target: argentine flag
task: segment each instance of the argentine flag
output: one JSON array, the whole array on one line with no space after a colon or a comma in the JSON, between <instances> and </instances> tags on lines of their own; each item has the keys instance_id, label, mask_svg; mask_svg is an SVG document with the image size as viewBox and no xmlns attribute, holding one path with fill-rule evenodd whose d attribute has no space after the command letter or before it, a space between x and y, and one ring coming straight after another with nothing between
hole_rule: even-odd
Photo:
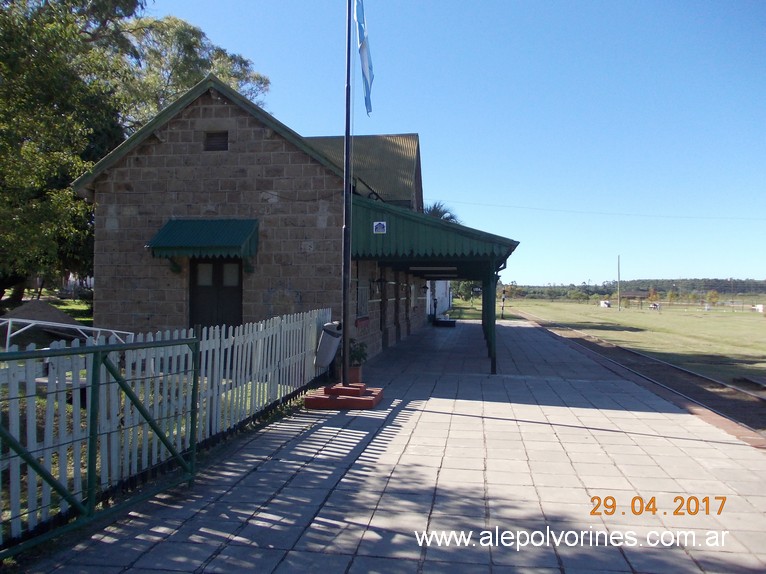
<instances>
[{"instance_id":1,"label":"argentine flag","mask_svg":"<svg viewBox=\"0 0 766 574\"><path fill-rule=\"evenodd\" d=\"M373 72L373 68L369 48L366 20L364 13L363 0L356 0L354 15L354 19L357 25L357 34L359 51L364 85L366 110L368 115L372 112L371 96L371 89L374 77Z\"/></svg>"}]
</instances>

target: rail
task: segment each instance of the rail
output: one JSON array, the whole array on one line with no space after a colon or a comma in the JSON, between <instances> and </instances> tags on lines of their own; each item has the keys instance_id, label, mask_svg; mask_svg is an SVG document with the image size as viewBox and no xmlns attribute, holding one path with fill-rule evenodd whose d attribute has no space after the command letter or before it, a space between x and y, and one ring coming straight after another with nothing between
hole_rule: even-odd
<instances>
[{"instance_id":1,"label":"rail","mask_svg":"<svg viewBox=\"0 0 766 574\"><path fill-rule=\"evenodd\" d=\"M121 343L128 343L133 341L134 334L130 332L103 328L90 327L82 325L77 325L37 320L13 318L0 318L0 328L7 327L5 345L5 349L10 349L11 341L13 337L33 328L38 327L59 332L66 331L73 331L80 335L83 339L90 337L97 339L100 337L113 337ZM14 324L25 326L14 332L13 330Z\"/></svg>"}]
</instances>

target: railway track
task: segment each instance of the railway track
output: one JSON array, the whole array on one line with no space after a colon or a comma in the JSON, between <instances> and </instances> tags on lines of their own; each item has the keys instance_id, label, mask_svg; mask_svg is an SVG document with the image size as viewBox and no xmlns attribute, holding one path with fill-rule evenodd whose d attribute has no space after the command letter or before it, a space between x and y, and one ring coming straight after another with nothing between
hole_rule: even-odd
<instances>
[{"instance_id":1,"label":"railway track","mask_svg":"<svg viewBox=\"0 0 766 574\"><path fill-rule=\"evenodd\" d=\"M756 384L740 383L736 385L712 379L654 358L648 355L618 346L586 333L541 318L514 308L516 314L537 324L552 333L601 356L650 382L696 403L720 415L745 425L766 438L766 389Z\"/></svg>"}]
</instances>

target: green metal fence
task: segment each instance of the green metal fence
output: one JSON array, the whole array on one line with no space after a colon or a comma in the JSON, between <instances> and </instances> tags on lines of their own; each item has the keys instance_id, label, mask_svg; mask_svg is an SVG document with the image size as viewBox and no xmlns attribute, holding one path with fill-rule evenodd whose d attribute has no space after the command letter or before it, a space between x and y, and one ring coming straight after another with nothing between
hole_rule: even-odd
<instances>
[{"instance_id":1,"label":"green metal fence","mask_svg":"<svg viewBox=\"0 0 766 574\"><path fill-rule=\"evenodd\" d=\"M170 340L122 344L54 345L50 349L0 352L0 560L112 512L183 482L194 481L197 443L200 366L200 345L197 338L177 338ZM160 470L168 471L158 487L136 489L137 484Z\"/></svg>"}]
</instances>

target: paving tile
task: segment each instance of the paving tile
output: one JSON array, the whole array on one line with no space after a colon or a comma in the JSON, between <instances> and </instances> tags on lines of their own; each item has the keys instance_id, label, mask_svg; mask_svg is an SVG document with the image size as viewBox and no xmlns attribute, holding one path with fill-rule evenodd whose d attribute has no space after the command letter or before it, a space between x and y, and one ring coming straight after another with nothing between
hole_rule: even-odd
<instances>
[{"instance_id":1,"label":"paving tile","mask_svg":"<svg viewBox=\"0 0 766 574\"><path fill-rule=\"evenodd\" d=\"M543 571L555 569L554 571L561 572L559 565L559 560L553 547L541 546L542 547L527 546L516 549L516 547L505 547L499 546L491 549L491 560L493 565L511 567L517 568L516 572L537 572L537 568ZM493 573L495 570L495 566L493 566Z\"/></svg>"},{"instance_id":2,"label":"paving tile","mask_svg":"<svg viewBox=\"0 0 766 574\"><path fill-rule=\"evenodd\" d=\"M217 554L221 545L218 541L210 543L184 543L162 542L149 549L140 559L135 562L134 567L139 568L184 572L192 572L204 565L210 559Z\"/></svg>"},{"instance_id":3,"label":"paving tile","mask_svg":"<svg viewBox=\"0 0 766 574\"><path fill-rule=\"evenodd\" d=\"M628 562L636 572L670 572L682 574L696 574L700 572L699 566L689 554L680 548L625 547L621 548Z\"/></svg>"},{"instance_id":4,"label":"paving tile","mask_svg":"<svg viewBox=\"0 0 766 574\"><path fill-rule=\"evenodd\" d=\"M487 499L490 504L496 501L512 500L517 501L533 500L537 501L539 498L537 489L532 485L510 485L504 484L488 483L486 488L487 492Z\"/></svg>"},{"instance_id":5,"label":"paving tile","mask_svg":"<svg viewBox=\"0 0 766 574\"><path fill-rule=\"evenodd\" d=\"M138 561L146 553L151 550L156 543L151 541L132 539L116 539L110 537L97 541L92 541L81 551L77 552L76 562L78 566L98 566L108 569L126 567Z\"/></svg>"},{"instance_id":6,"label":"paving tile","mask_svg":"<svg viewBox=\"0 0 766 574\"><path fill-rule=\"evenodd\" d=\"M612 476L621 477L623 476L622 467L619 468L613 464L608 464L588 462L574 462L572 465L577 474L581 476ZM630 476L629 474L625 474L625 476Z\"/></svg>"},{"instance_id":7,"label":"paving tile","mask_svg":"<svg viewBox=\"0 0 766 574\"><path fill-rule=\"evenodd\" d=\"M537 485L536 490L537 495L535 498L542 501L578 504L591 504L591 495L589 491L580 485L576 487L544 486Z\"/></svg>"},{"instance_id":8,"label":"paving tile","mask_svg":"<svg viewBox=\"0 0 766 574\"><path fill-rule=\"evenodd\" d=\"M496 458L494 453L490 453L486 460L487 472L530 472L529 463L525 460L512 460L504 458Z\"/></svg>"},{"instance_id":9,"label":"paving tile","mask_svg":"<svg viewBox=\"0 0 766 574\"><path fill-rule=\"evenodd\" d=\"M372 516L369 524L369 528L377 530L388 530L410 534L415 531L424 531L428 528L429 518L429 513L425 512L376 510Z\"/></svg>"},{"instance_id":10,"label":"paving tile","mask_svg":"<svg viewBox=\"0 0 766 574\"><path fill-rule=\"evenodd\" d=\"M633 492L634 488L626 478L609 476L603 476L583 475L580 478L585 487L592 490L603 488L624 490Z\"/></svg>"},{"instance_id":11,"label":"paving tile","mask_svg":"<svg viewBox=\"0 0 766 574\"><path fill-rule=\"evenodd\" d=\"M317 515L295 544L294 549L319 553L323 552L353 554L357 549L366 531L373 512L352 512L328 511L324 510Z\"/></svg>"},{"instance_id":12,"label":"paving tile","mask_svg":"<svg viewBox=\"0 0 766 574\"><path fill-rule=\"evenodd\" d=\"M700 565L706 573L721 574L755 574L763 572L766 565L756 556L739 553L735 554L731 553L698 551L694 551L690 553L694 561Z\"/></svg>"},{"instance_id":13,"label":"paving tile","mask_svg":"<svg viewBox=\"0 0 766 574\"><path fill-rule=\"evenodd\" d=\"M409 560L398 558L389 558L370 556L356 556L353 561L347 574L419 574L420 570L420 560Z\"/></svg>"},{"instance_id":14,"label":"paving tile","mask_svg":"<svg viewBox=\"0 0 766 574\"><path fill-rule=\"evenodd\" d=\"M456 469L444 468L439 472L437 485L446 487L455 486L461 486L466 484L477 485L484 485L484 471L472 469Z\"/></svg>"},{"instance_id":15,"label":"paving tile","mask_svg":"<svg viewBox=\"0 0 766 574\"><path fill-rule=\"evenodd\" d=\"M580 487L583 483L583 479L575 474L561 474L536 472L532 471L534 486L551 486L559 488L575 488Z\"/></svg>"},{"instance_id":16,"label":"paving tile","mask_svg":"<svg viewBox=\"0 0 766 574\"><path fill-rule=\"evenodd\" d=\"M483 491L480 493L470 493L467 495L461 492L436 495L430 513L434 523L443 523L444 517L448 517L461 516L472 522L480 522L483 524L486 513L486 500L483 495Z\"/></svg>"},{"instance_id":17,"label":"paving tile","mask_svg":"<svg viewBox=\"0 0 766 574\"><path fill-rule=\"evenodd\" d=\"M632 572L631 567L619 546L595 546L585 545L575 542L576 537L570 536L573 545L569 546L565 543L556 546L556 551L565 572L573 571L592 572Z\"/></svg>"},{"instance_id":18,"label":"paving tile","mask_svg":"<svg viewBox=\"0 0 766 574\"><path fill-rule=\"evenodd\" d=\"M353 556L349 555L307 552L303 551L290 551L285 556L274 571L274 574L293 574L297 572L312 574L325 574L329 572L344 572L348 567L352 560Z\"/></svg>"},{"instance_id":19,"label":"paving tile","mask_svg":"<svg viewBox=\"0 0 766 574\"><path fill-rule=\"evenodd\" d=\"M195 543L204 544L216 542L223 544L227 542L235 532L243 527L243 522L237 519L231 519L227 520L212 516L198 515L186 522L167 538L167 542L182 543Z\"/></svg>"},{"instance_id":20,"label":"paving tile","mask_svg":"<svg viewBox=\"0 0 766 574\"><path fill-rule=\"evenodd\" d=\"M381 529L368 528L364 533L357 549L357 555L366 556L373 556L389 558L401 558L415 560L419 560L421 555L421 548L418 544L413 533L404 533Z\"/></svg>"}]
</instances>

